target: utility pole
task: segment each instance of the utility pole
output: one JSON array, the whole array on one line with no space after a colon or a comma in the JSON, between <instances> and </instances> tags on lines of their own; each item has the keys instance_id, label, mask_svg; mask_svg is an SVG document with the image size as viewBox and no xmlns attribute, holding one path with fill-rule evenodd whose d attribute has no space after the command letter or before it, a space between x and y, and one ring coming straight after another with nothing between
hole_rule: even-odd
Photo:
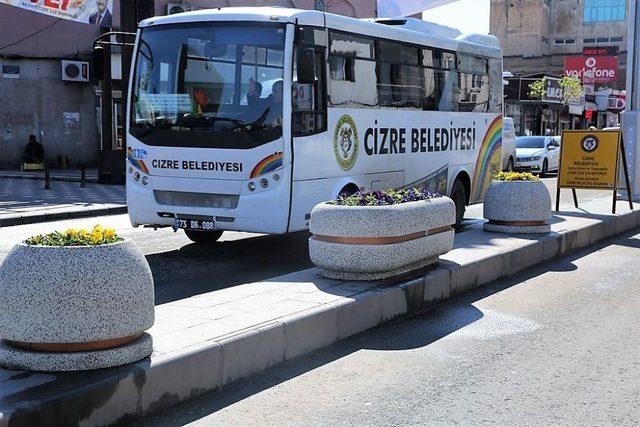
<instances>
[{"instance_id":1,"label":"utility pole","mask_svg":"<svg viewBox=\"0 0 640 427\"><path fill-rule=\"evenodd\" d=\"M113 141L113 135L112 131L113 127L112 90L111 69L111 45L104 45L103 77L101 83L101 131L100 148L98 162L98 178L101 183L111 182L114 176L105 174L106 171L111 171L111 167L110 163ZM109 33L110 28L101 28L101 34ZM106 179L108 175L110 179Z\"/></svg>"},{"instance_id":2,"label":"utility pole","mask_svg":"<svg viewBox=\"0 0 640 427\"><path fill-rule=\"evenodd\" d=\"M629 4L627 48L626 89L626 109L622 115L622 128L632 196L633 201L640 201L640 145L637 140L640 135L640 75L638 75L640 71L640 24L638 12L640 8L640 0L630 0Z\"/></svg>"}]
</instances>

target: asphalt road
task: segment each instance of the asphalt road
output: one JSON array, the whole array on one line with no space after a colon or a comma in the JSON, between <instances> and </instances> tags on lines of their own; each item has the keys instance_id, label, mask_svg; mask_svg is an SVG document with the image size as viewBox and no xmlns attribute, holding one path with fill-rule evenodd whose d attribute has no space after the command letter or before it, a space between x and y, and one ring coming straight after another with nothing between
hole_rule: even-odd
<instances>
[{"instance_id":1,"label":"asphalt road","mask_svg":"<svg viewBox=\"0 0 640 427\"><path fill-rule=\"evenodd\" d=\"M127 215L110 216L43 223L0 228L0 262L15 243L35 234L70 228L92 227L96 223L116 229L119 235L133 239L146 255L154 276L157 304L163 303L240 284L258 281L312 267L308 254L308 233L304 232L281 236L230 232L225 233L219 243L211 247L194 245L181 231L175 233L170 229L158 229L132 228ZM579 191L579 200L584 201L607 194L599 191ZM482 218L482 205L468 206L467 218ZM572 204L570 190L564 190L562 199L563 205ZM551 193L555 196L555 178L544 179Z\"/></svg>"},{"instance_id":2,"label":"asphalt road","mask_svg":"<svg viewBox=\"0 0 640 427\"><path fill-rule=\"evenodd\" d=\"M259 376L242 381L146 420L144 425L173 426L192 423L199 426L220 425L302 426L315 425L634 425L640 424L640 336L637 331L640 320L640 235L629 234L556 262L541 266L507 280L462 295L439 305L426 314L387 325L274 368Z\"/></svg>"}]
</instances>

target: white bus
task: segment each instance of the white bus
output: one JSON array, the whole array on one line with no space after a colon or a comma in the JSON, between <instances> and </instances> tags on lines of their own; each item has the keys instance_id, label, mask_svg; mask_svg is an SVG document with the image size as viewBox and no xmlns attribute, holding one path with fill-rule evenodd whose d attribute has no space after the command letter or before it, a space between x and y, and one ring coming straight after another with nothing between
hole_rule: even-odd
<instances>
[{"instance_id":1,"label":"white bus","mask_svg":"<svg viewBox=\"0 0 640 427\"><path fill-rule=\"evenodd\" d=\"M190 239L199 243L215 242L225 230L279 234L306 229L313 206L344 193L419 186L451 197L456 203L459 222L468 203L480 202L493 174L501 170L502 90L502 55L496 37L484 35L461 36L456 30L411 19L385 20L362 20L327 13L283 8L222 8L151 18L140 23L131 82L127 136L127 202L132 225L183 228Z\"/></svg>"}]
</instances>

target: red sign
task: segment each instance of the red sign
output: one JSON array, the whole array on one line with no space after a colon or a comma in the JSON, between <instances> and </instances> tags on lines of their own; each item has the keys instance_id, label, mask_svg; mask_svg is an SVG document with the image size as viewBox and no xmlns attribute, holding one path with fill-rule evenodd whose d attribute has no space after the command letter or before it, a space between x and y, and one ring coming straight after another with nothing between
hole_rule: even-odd
<instances>
[{"instance_id":1,"label":"red sign","mask_svg":"<svg viewBox=\"0 0 640 427\"><path fill-rule=\"evenodd\" d=\"M565 57L565 75L578 78L584 83L606 83L616 79L618 68L618 58L615 56L592 56L586 57L575 56L571 57Z\"/></svg>"},{"instance_id":2,"label":"red sign","mask_svg":"<svg viewBox=\"0 0 640 427\"><path fill-rule=\"evenodd\" d=\"M583 47L583 56L619 56L619 48L616 46L606 46L602 47Z\"/></svg>"}]
</instances>

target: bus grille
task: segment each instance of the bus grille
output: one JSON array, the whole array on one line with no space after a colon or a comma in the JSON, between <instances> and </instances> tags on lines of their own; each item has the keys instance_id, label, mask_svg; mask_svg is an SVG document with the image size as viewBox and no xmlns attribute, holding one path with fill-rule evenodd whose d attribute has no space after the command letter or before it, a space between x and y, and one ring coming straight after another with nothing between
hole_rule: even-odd
<instances>
[{"instance_id":1,"label":"bus grille","mask_svg":"<svg viewBox=\"0 0 640 427\"><path fill-rule=\"evenodd\" d=\"M162 205L200 207L234 209L238 207L239 196L233 195L187 192L154 190L154 195L157 202Z\"/></svg>"}]
</instances>

